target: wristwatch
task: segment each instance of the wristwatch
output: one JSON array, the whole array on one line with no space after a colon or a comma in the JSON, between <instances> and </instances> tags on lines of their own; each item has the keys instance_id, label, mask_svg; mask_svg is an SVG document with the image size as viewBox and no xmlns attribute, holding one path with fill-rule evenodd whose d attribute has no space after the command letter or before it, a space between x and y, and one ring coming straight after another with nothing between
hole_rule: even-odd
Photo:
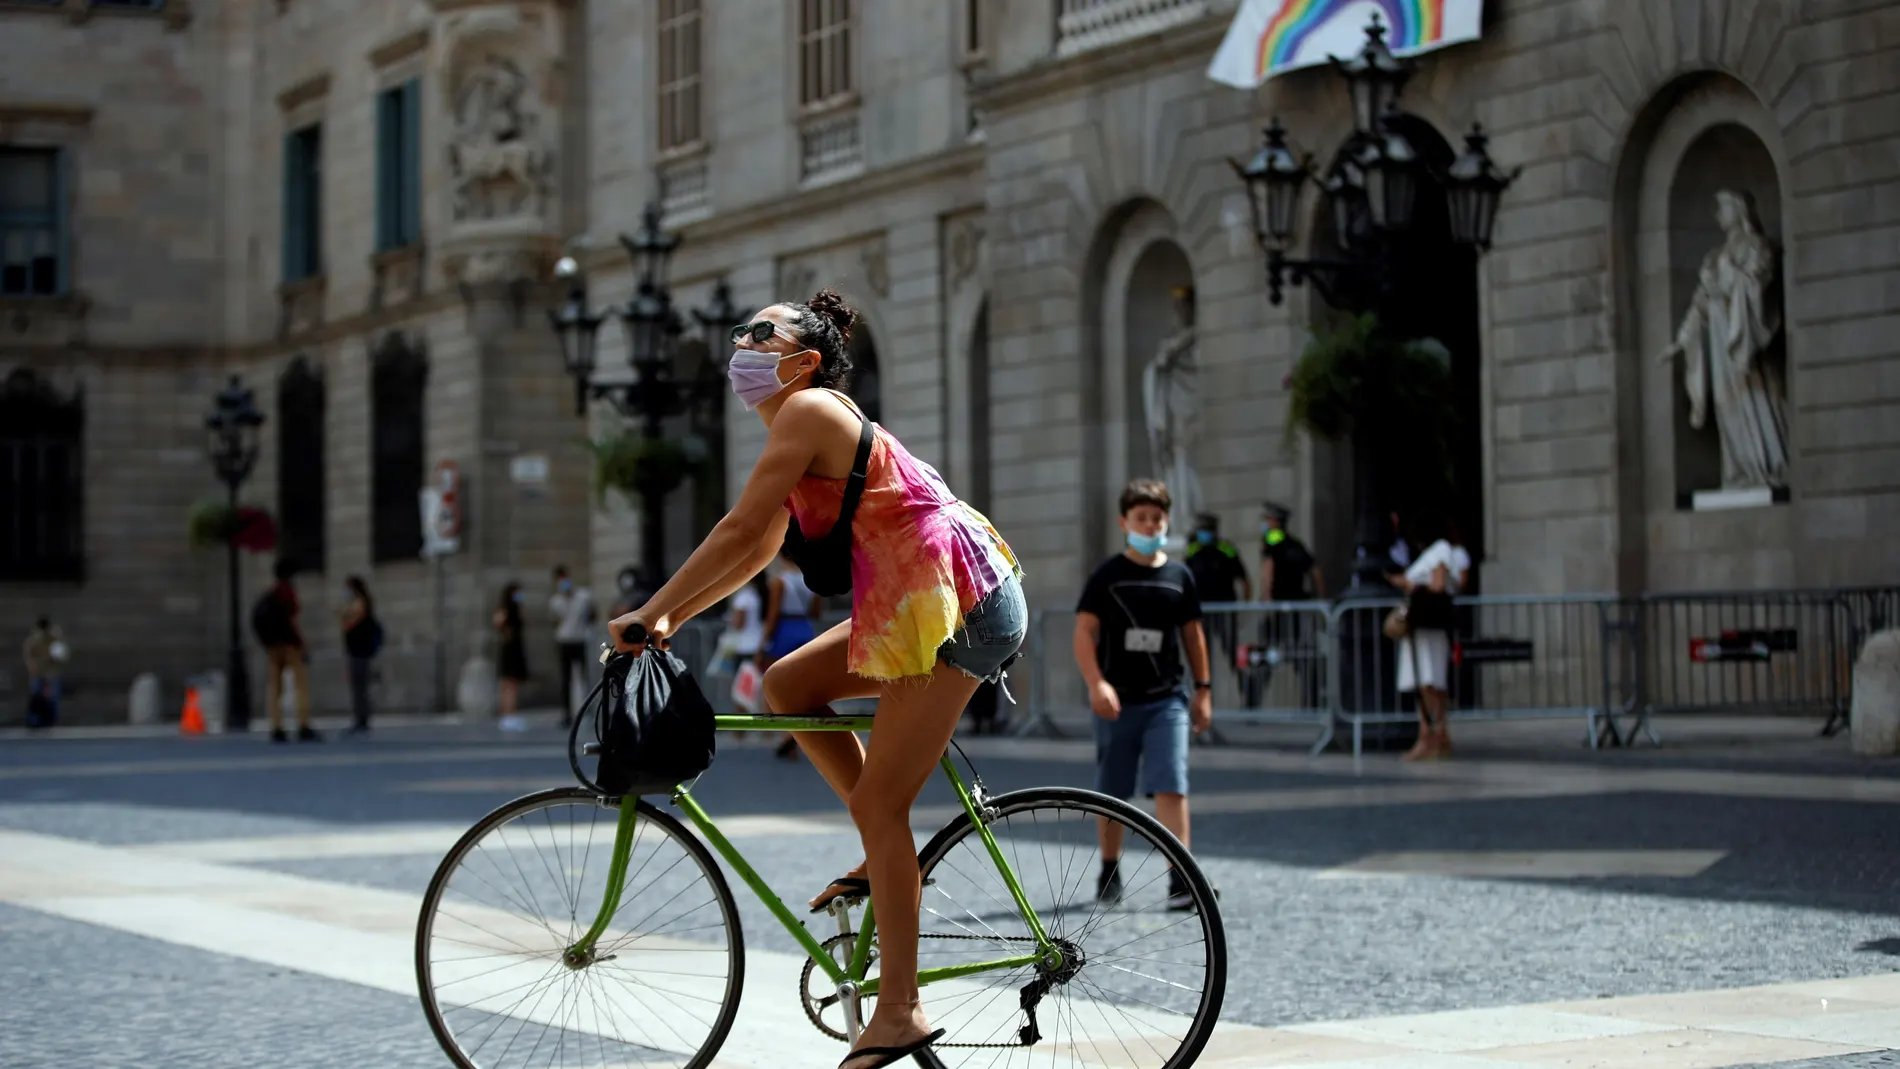
<instances>
[{"instance_id":1,"label":"wristwatch","mask_svg":"<svg viewBox=\"0 0 1900 1069\"><path fill-rule=\"evenodd\" d=\"M1193 685L1196 690L1210 690L1212 685L1210 681L1195 681Z\"/></svg>"}]
</instances>

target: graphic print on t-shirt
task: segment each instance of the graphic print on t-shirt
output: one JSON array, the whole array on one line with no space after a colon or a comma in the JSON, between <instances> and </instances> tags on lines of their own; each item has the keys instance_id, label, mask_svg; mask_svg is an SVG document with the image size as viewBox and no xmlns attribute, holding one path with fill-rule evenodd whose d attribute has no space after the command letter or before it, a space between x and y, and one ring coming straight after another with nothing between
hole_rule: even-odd
<instances>
[{"instance_id":1,"label":"graphic print on t-shirt","mask_svg":"<svg viewBox=\"0 0 1900 1069\"><path fill-rule=\"evenodd\" d=\"M1192 573L1179 561L1169 560L1158 567L1143 566L1119 554L1098 566L1084 590L1076 611L1093 613L1100 622L1097 646L1097 664L1123 701L1140 702L1164 697L1180 688L1183 676L1179 639L1180 627L1201 617L1200 603Z\"/></svg>"}]
</instances>

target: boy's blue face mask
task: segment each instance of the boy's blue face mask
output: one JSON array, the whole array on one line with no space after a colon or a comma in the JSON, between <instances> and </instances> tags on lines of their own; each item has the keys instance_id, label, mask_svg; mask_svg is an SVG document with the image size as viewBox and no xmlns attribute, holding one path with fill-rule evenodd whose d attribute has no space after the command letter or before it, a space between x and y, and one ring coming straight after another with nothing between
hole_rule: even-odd
<instances>
[{"instance_id":1,"label":"boy's blue face mask","mask_svg":"<svg viewBox=\"0 0 1900 1069\"><path fill-rule=\"evenodd\" d=\"M1131 531L1127 532L1127 545L1138 554L1145 555L1152 555L1160 551L1165 541L1165 528L1161 531L1151 535Z\"/></svg>"}]
</instances>

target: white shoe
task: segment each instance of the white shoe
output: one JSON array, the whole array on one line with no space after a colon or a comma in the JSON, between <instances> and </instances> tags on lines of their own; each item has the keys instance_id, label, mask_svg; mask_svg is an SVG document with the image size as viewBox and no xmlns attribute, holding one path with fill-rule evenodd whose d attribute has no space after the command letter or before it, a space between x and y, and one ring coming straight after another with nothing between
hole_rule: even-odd
<instances>
[{"instance_id":1,"label":"white shoe","mask_svg":"<svg viewBox=\"0 0 1900 1069\"><path fill-rule=\"evenodd\" d=\"M501 730L507 732L523 732L527 730L527 725L524 719L519 715L511 714L500 719L498 725Z\"/></svg>"}]
</instances>

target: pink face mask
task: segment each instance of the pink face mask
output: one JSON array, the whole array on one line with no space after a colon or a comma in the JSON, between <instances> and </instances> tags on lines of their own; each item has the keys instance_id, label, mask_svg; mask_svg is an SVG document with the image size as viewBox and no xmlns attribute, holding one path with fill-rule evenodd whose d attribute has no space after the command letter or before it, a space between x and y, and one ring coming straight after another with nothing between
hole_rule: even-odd
<instances>
[{"instance_id":1,"label":"pink face mask","mask_svg":"<svg viewBox=\"0 0 1900 1069\"><path fill-rule=\"evenodd\" d=\"M777 369L779 363L793 354L782 356L746 349L737 349L728 364L728 375L733 391L749 412L790 385L779 380Z\"/></svg>"}]
</instances>

